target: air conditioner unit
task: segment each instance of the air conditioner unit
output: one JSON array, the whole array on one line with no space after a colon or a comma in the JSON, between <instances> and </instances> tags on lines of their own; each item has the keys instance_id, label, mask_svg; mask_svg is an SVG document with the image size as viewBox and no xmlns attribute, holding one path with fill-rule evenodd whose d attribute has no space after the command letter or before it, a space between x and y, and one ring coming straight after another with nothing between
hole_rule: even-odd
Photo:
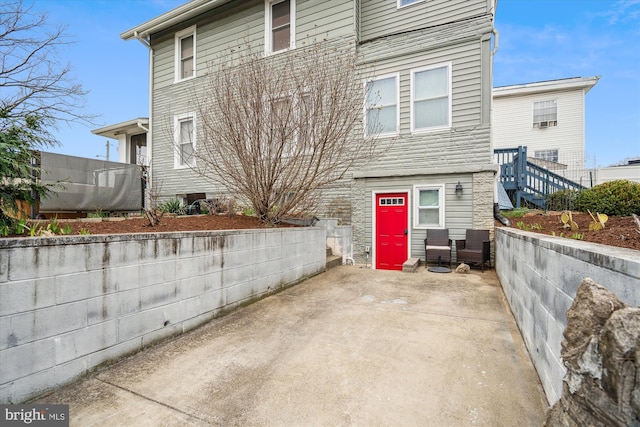
<instances>
[{"instance_id":1,"label":"air conditioner unit","mask_svg":"<svg viewBox=\"0 0 640 427\"><path fill-rule=\"evenodd\" d=\"M543 121L539 123L539 128L547 128L549 123L547 122L549 121Z\"/></svg>"}]
</instances>

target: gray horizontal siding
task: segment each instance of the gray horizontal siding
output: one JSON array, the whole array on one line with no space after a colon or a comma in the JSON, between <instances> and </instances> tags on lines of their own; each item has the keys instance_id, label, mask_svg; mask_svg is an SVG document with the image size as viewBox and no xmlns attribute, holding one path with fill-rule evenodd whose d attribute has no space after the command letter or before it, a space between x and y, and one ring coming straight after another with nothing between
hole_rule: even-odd
<instances>
[{"instance_id":1,"label":"gray horizontal siding","mask_svg":"<svg viewBox=\"0 0 640 427\"><path fill-rule=\"evenodd\" d=\"M487 13L487 0L426 0L420 3L399 9L395 0L361 0L360 40L365 41L393 34L446 24L467 19Z\"/></svg>"},{"instance_id":2,"label":"gray horizontal siding","mask_svg":"<svg viewBox=\"0 0 640 427\"><path fill-rule=\"evenodd\" d=\"M212 62L219 62L222 58L227 61L251 48L260 52L264 51L264 37L265 3L261 0L249 0L232 2L174 28L170 31L152 37L152 46L154 50L154 86L158 88L174 85L174 73L175 51L174 41L175 33L196 24L196 76L203 76ZM299 1L296 5L296 45L311 43L316 40L335 39L355 34L354 13L352 0L328 0L321 2L311 0Z\"/></svg>"}]
</instances>

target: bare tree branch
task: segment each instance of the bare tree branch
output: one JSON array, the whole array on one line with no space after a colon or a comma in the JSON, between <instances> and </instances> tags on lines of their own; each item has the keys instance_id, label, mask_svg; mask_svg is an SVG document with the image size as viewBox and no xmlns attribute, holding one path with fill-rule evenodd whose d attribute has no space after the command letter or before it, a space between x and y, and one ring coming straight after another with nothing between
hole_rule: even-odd
<instances>
[{"instance_id":1,"label":"bare tree branch","mask_svg":"<svg viewBox=\"0 0 640 427\"><path fill-rule=\"evenodd\" d=\"M233 62L223 59L212 65L207 78L206 89L198 97L198 128L192 168L203 177L223 185L233 195L247 200L262 221L274 224L293 214L311 214L318 206L324 189L344 177L348 170L358 163L364 163L382 152L377 135L364 136L362 125L365 86L356 66L355 46L345 44L338 46L323 42L264 58L261 53L250 53Z\"/></svg>"},{"instance_id":2,"label":"bare tree branch","mask_svg":"<svg viewBox=\"0 0 640 427\"><path fill-rule=\"evenodd\" d=\"M54 128L61 122L80 122L91 123L94 117L84 113L84 97L87 93L71 76L71 69L69 65L61 66L58 61L58 49L71 43L64 34L66 27L53 27L47 24L47 15L35 13L31 7L25 7L21 0L0 3L0 132L31 118L37 118L39 124L40 142L43 146L57 144L49 130Z\"/></svg>"}]
</instances>

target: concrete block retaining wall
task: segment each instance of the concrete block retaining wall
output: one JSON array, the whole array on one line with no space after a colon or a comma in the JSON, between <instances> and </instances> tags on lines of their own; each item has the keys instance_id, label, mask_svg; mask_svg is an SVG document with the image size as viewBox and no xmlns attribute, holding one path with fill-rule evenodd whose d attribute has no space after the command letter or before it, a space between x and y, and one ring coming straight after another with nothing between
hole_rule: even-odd
<instances>
[{"instance_id":1,"label":"concrete block retaining wall","mask_svg":"<svg viewBox=\"0 0 640 427\"><path fill-rule=\"evenodd\" d=\"M327 245L332 251L333 255L340 256L342 257L342 263L346 264L349 262L353 262L353 246L352 227L351 225L339 226L337 219L321 219L317 225L326 229Z\"/></svg>"},{"instance_id":2,"label":"concrete block retaining wall","mask_svg":"<svg viewBox=\"0 0 640 427\"><path fill-rule=\"evenodd\" d=\"M216 314L323 271L326 260L326 229L314 227L249 230L98 236L72 236L45 238L0 239L0 403L16 403L69 381L102 363L140 349L154 341L189 330L213 318Z\"/></svg>"},{"instance_id":3,"label":"concrete block retaining wall","mask_svg":"<svg viewBox=\"0 0 640 427\"><path fill-rule=\"evenodd\" d=\"M627 304L634 306L640 305L640 260L639 251L589 243L581 241L526 232L508 228L496 228L496 272L537 371L550 404L556 403L562 392L562 381L565 371L560 355L562 336L567 323L566 314L571 305L582 280L588 277L611 291Z\"/></svg>"}]
</instances>

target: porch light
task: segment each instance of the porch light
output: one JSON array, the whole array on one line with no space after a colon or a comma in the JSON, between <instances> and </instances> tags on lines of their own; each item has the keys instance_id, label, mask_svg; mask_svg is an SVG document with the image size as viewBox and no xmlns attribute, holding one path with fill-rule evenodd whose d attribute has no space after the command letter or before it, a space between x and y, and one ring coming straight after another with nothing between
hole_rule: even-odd
<instances>
[{"instance_id":1,"label":"porch light","mask_svg":"<svg viewBox=\"0 0 640 427\"><path fill-rule=\"evenodd\" d=\"M457 196L461 196L463 192L463 188L459 180L455 188L455 192Z\"/></svg>"}]
</instances>

